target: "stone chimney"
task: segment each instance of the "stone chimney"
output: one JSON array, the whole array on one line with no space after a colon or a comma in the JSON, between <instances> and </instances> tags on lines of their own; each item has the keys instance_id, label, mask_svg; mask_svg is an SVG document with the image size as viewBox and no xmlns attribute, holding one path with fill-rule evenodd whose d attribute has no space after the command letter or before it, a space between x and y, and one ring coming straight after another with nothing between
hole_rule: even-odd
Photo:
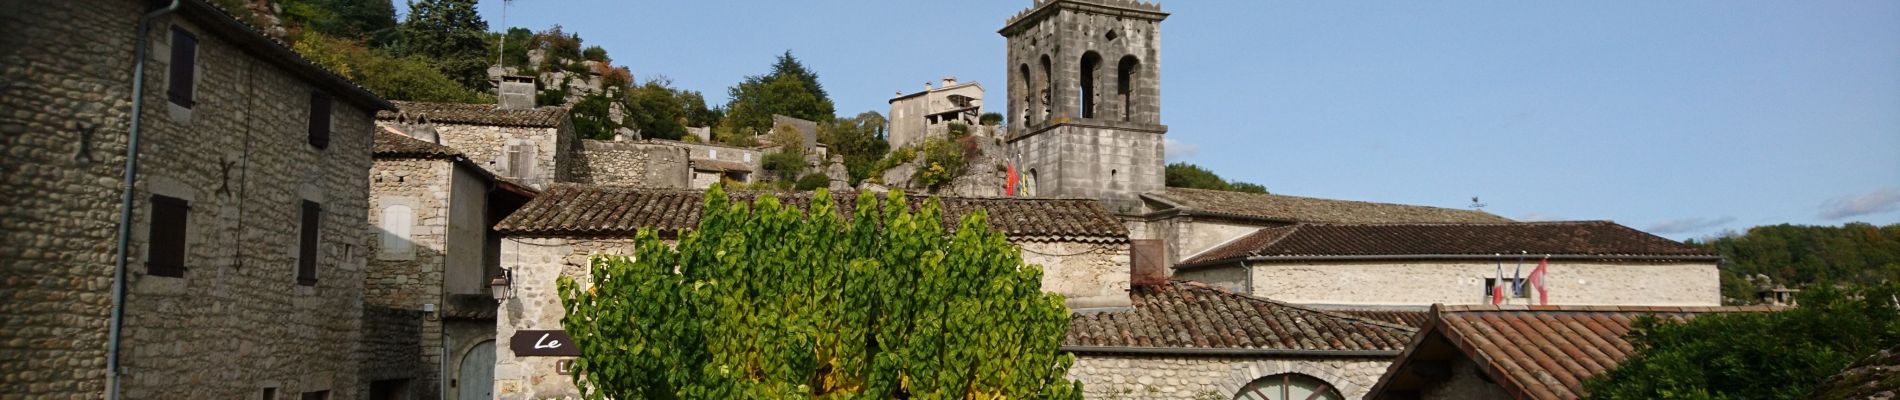
<instances>
[{"instance_id":1,"label":"stone chimney","mask_svg":"<svg viewBox=\"0 0 1900 400\"><path fill-rule=\"evenodd\" d=\"M924 92L928 92L932 90L932 87L930 82L926 81L924 84Z\"/></svg>"},{"instance_id":2,"label":"stone chimney","mask_svg":"<svg viewBox=\"0 0 1900 400\"><path fill-rule=\"evenodd\" d=\"M957 84L957 78L953 76L946 76L941 79L941 87L948 87L953 86Z\"/></svg>"},{"instance_id":3,"label":"stone chimney","mask_svg":"<svg viewBox=\"0 0 1900 400\"><path fill-rule=\"evenodd\" d=\"M530 76L507 75L503 76L499 89L499 109L506 110L523 110L535 108L535 78Z\"/></svg>"},{"instance_id":4,"label":"stone chimney","mask_svg":"<svg viewBox=\"0 0 1900 400\"><path fill-rule=\"evenodd\" d=\"M1165 241L1157 239L1130 239L1131 259L1131 269L1130 282L1132 286L1139 286L1165 284L1169 278L1168 266Z\"/></svg>"}]
</instances>

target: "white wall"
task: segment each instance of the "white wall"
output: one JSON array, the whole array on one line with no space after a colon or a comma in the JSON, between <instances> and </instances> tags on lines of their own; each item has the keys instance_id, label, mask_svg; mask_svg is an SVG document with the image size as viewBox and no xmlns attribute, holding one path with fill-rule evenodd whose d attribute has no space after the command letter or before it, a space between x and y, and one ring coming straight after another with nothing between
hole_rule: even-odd
<instances>
[{"instance_id":1,"label":"white wall","mask_svg":"<svg viewBox=\"0 0 1900 400\"><path fill-rule=\"evenodd\" d=\"M1395 305L1464 304L1489 304L1484 292L1484 278L1496 278L1496 263L1480 261L1394 261L1386 262L1340 261L1333 262L1251 263L1252 295L1293 303ZM1719 283L1715 262L1671 262L1667 263L1552 261L1545 280L1551 305L1607 305L1720 306ZM1537 297L1533 288L1529 299L1512 299L1509 304L1533 304ZM1504 273L1508 280L1514 270L1514 263L1506 263ZM1536 264L1527 261L1523 269L1526 277Z\"/></svg>"}]
</instances>

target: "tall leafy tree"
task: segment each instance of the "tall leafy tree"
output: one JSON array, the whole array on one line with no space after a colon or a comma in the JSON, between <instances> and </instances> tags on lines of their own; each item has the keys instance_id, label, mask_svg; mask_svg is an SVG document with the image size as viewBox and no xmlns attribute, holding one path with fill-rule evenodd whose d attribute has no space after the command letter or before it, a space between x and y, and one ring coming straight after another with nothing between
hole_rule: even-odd
<instances>
[{"instance_id":1,"label":"tall leafy tree","mask_svg":"<svg viewBox=\"0 0 1900 400\"><path fill-rule=\"evenodd\" d=\"M1211 171L1197 165L1179 162L1166 165L1164 172L1165 185L1169 187L1177 187L1254 193L1268 193L1264 186L1251 183L1225 180Z\"/></svg>"},{"instance_id":2,"label":"tall leafy tree","mask_svg":"<svg viewBox=\"0 0 1900 400\"><path fill-rule=\"evenodd\" d=\"M486 68L495 61L488 57L492 54L487 37L488 25L475 10L476 0L413 0L410 4L408 17L399 28L402 38L401 49L405 55L421 57L432 60L438 70L468 88L484 91L488 84Z\"/></svg>"},{"instance_id":3,"label":"tall leafy tree","mask_svg":"<svg viewBox=\"0 0 1900 400\"><path fill-rule=\"evenodd\" d=\"M1705 315L1682 323L1650 317L1635 322L1630 339L1637 351L1609 371L1585 382L1585 389L1593 399L1800 399L1818 384L1860 358L1900 344L1900 310L1895 307L1894 295L1900 286L1888 285L1869 289L1839 289L1823 286L1804 292L1799 299L1800 307L1774 313L1737 313Z\"/></svg>"},{"instance_id":4,"label":"tall leafy tree","mask_svg":"<svg viewBox=\"0 0 1900 400\"><path fill-rule=\"evenodd\" d=\"M563 277L557 283L566 315L562 323L580 350L575 381L591 399L893 399L1080 399L1080 384L1064 379L1074 357L1057 351L1069 318L1060 296L1041 292L1041 268L1025 265L1018 250L978 212L963 218L955 232L945 232L941 208L931 199L914 211L899 192L881 201L869 192L858 195L851 220L844 220L827 192L818 191L807 214L766 195L751 203L729 200L722 189L709 190L700 224L669 246L651 229L639 231L630 257L594 257L585 278Z\"/></svg>"},{"instance_id":5,"label":"tall leafy tree","mask_svg":"<svg viewBox=\"0 0 1900 400\"><path fill-rule=\"evenodd\" d=\"M867 111L850 118L839 118L829 123L819 125L818 140L827 145L830 153L842 156L844 162L853 184L868 177L875 164L890 150L886 137L887 121L884 116L874 111Z\"/></svg>"},{"instance_id":6,"label":"tall leafy tree","mask_svg":"<svg viewBox=\"0 0 1900 400\"><path fill-rule=\"evenodd\" d=\"M1758 226L1740 234L1731 234L1704 241L1690 241L1724 256L1722 275L1724 297L1733 302L1750 302L1756 300L1755 286L1746 280L1759 274L1778 284L1797 288L1824 281L1869 285L1885 282L1900 282L1900 223L1880 226L1864 223L1849 223L1839 226L1811 226L1786 224Z\"/></svg>"},{"instance_id":7,"label":"tall leafy tree","mask_svg":"<svg viewBox=\"0 0 1900 400\"><path fill-rule=\"evenodd\" d=\"M835 112L833 103L818 81L818 75L808 69L788 51L778 57L770 74L747 77L744 81L728 89L731 99L725 108L726 112L724 122L736 130L764 133L771 129L772 115L777 114L815 121L824 122L832 120Z\"/></svg>"}]
</instances>

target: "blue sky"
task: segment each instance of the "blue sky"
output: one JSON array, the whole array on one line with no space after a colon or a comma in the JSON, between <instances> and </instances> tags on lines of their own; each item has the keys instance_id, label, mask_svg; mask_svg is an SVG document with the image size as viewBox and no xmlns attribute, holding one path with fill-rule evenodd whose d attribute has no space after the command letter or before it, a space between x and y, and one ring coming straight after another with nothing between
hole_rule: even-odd
<instances>
[{"instance_id":1,"label":"blue sky","mask_svg":"<svg viewBox=\"0 0 1900 400\"><path fill-rule=\"evenodd\" d=\"M1900 1L1666 1L1512 2L1454 0L1429 2L1306 1L1163 1L1172 16L1161 25L1162 114L1173 160L1198 163L1230 178L1259 183L1281 194L1457 207L1480 195L1488 211L1520 220L1607 219L1680 240L1772 223L1900 222ZM914 92L944 74L980 82L994 93L1005 88L1004 40L995 30L1032 1L925 2L909 1L691 1L515 0L508 8L506 25L541 29L557 24L602 47L642 80L660 75L723 104L726 88L746 76L764 73L777 54L789 49L818 74L843 115L887 110L893 91ZM482 0L481 12L495 30L502 26L500 0Z\"/></svg>"}]
</instances>

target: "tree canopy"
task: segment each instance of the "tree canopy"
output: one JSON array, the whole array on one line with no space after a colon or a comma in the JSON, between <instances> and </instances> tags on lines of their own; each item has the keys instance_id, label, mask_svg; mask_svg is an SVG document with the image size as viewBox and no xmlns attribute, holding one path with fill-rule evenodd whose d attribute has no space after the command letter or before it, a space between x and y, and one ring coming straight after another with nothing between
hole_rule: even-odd
<instances>
[{"instance_id":1,"label":"tree canopy","mask_svg":"<svg viewBox=\"0 0 1900 400\"><path fill-rule=\"evenodd\" d=\"M1245 182L1225 180L1211 171L1199 166L1182 162L1167 164L1164 171L1165 185L1169 187L1175 187L1257 193L1268 193L1264 186Z\"/></svg>"},{"instance_id":2,"label":"tree canopy","mask_svg":"<svg viewBox=\"0 0 1900 400\"><path fill-rule=\"evenodd\" d=\"M1880 226L1864 223L1850 223L1840 226L1810 226L1785 224L1754 227L1742 234L1732 234L1704 241L1688 241L1724 256L1722 267L1723 296L1733 301L1748 302L1756 300L1755 286L1747 281L1750 276L1763 275L1779 284L1798 288L1825 281L1869 285L1900 281L1900 223Z\"/></svg>"},{"instance_id":3,"label":"tree canopy","mask_svg":"<svg viewBox=\"0 0 1900 400\"><path fill-rule=\"evenodd\" d=\"M1710 399L1733 400L1802 398L1827 378L1861 358L1900 343L1900 310L1896 310L1893 297L1900 286L1890 285L1867 289L1840 289L1821 285L1800 294L1798 308L1769 313L1732 313L1703 315L1681 323L1649 317L1636 321L1628 338L1637 350L1613 369L1586 382L1585 389L1594 399Z\"/></svg>"},{"instance_id":4,"label":"tree canopy","mask_svg":"<svg viewBox=\"0 0 1900 400\"><path fill-rule=\"evenodd\" d=\"M558 287L566 315L562 323L581 352L573 378L589 398L749 398L889 399L893 398L1080 399L1080 384L1064 379L1074 356L1058 352L1069 314L1060 296L1041 292L1041 268L1024 264L1018 249L988 225L981 211L963 218L954 233L944 231L941 207L932 199L913 212L900 192L881 199L867 191L858 196L852 221L841 219L828 193L817 191L807 214L766 194L751 204L728 200L722 188L710 189L698 227L680 235L676 246L670 246L650 228L639 231L630 257L600 256L593 259L586 277L560 277Z\"/></svg>"},{"instance_id":5,"label":"tree canopy","mask_svg":"<svg viewBox=\"0 0 1900 400\"><path fill-rule=\"evenodd\" d=\"M726 112L724 122L735 130L761 133L769 131L772 124L772 115L776 114L820 122L828 122L835 118L833 103L818 81L818 75L808 69L788 51L780 55L769 74L746 77L741 83L729 88L730 100L725 107Z\"/></svg>"},{"instance_id":6,"label":"tree canopy","mask_svg":"<svg viewBox=\"0 0 1900 400\"><path fill-rule=\"evenodd\" d=\"M488 25L475 10L476 0L416 0L411 3L407 18L400 27L402 55L423 57L429 60L445 75L469 88L483 90L488 86L487 67L494 62L486 56L491 54L488 38Z\"/></svg>"},{"instance_id":7,"label":"tree canopy","mask_svg":"<svg viewBox=\"0 0 1900 400\"><path fill-rule=\"evenodd\" d=\"M889 144L886 139L887 121L884 116L874 111L867 111L850 118L839 118L831 122L819 125L818 141L827 145L830 154L841 156L850 176L849 181L854 184L868 177L874 166L889 150Z\"/></svg>"}]
</instances>

